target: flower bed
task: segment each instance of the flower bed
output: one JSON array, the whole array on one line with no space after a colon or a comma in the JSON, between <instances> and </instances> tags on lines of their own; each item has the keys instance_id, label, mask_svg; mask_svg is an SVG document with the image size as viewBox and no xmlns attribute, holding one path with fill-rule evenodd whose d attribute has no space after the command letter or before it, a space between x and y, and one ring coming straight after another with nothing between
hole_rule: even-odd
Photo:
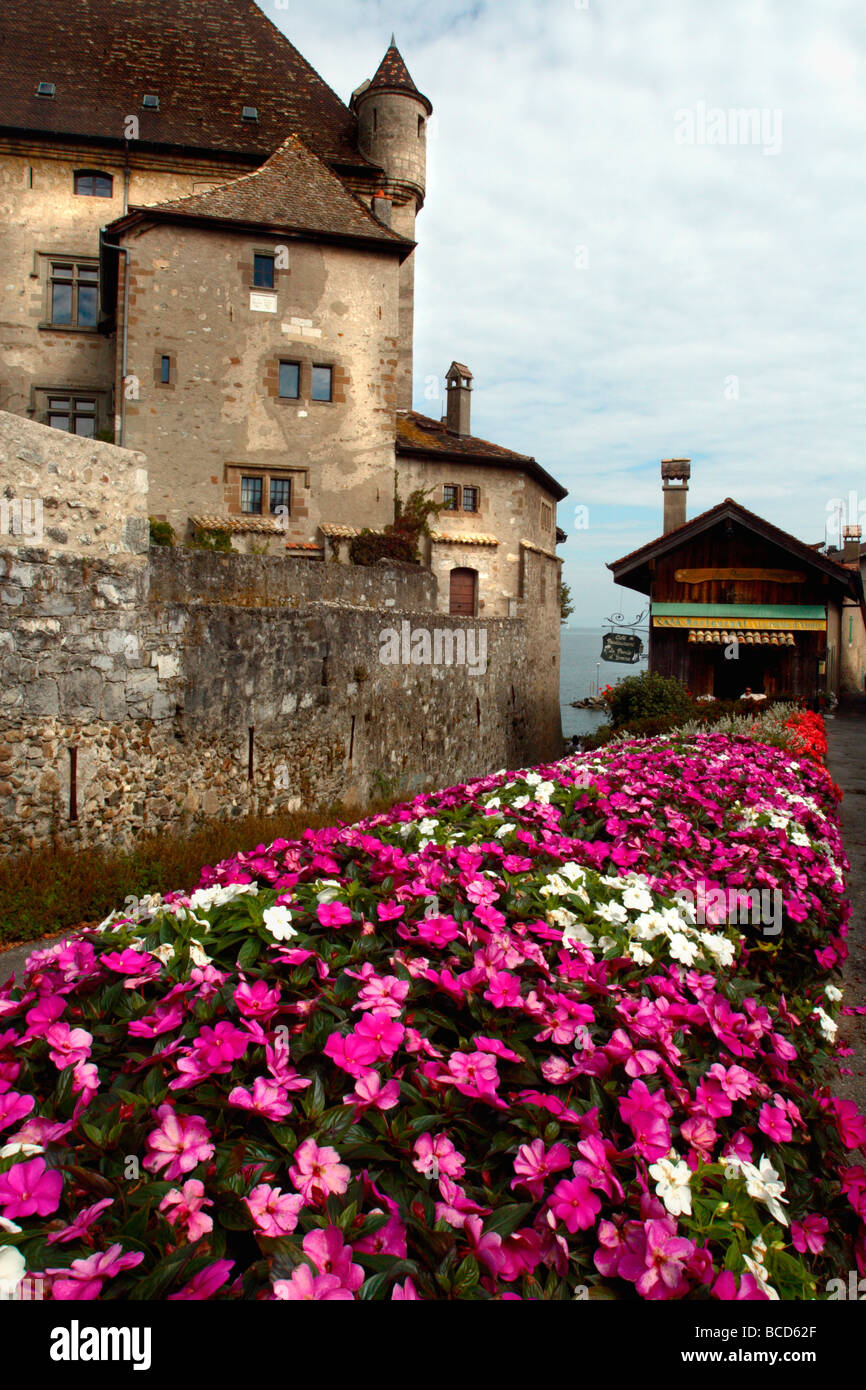
<instances>
[{"instance_id":1,"label":"flower bed","mask_svg":"<svg viewBox=\"0 0 866 1390\"><path fill-rule=\"evenodd\" d=\"M49 1297L163 1299L704 1298L825 1298L829 1279L866 1268L866 1170L852 1151L866 1143L866 1125L851 1103L832 1097L832 1049L839 992L828 978L845 953L846 920L836 790L818 761L744 738L715 734L618 743L602 752L433 794L366 821L260 847L206 871L193 896L143 901L136 914L32 956L23 983L0 987L0 1280L42 1275ZM783 904L779 934L698 918L689 897L698 883L740 894L772 888Z\"/></svg>"}]
</instances>

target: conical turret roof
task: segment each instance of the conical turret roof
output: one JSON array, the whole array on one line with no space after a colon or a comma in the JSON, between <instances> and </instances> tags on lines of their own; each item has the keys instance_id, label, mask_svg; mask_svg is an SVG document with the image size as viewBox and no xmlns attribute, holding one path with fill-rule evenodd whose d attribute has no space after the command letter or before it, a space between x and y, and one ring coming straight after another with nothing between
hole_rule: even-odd
<instances>
[{"instance_id":1,"label":"conical turret roof","mask_svg":"<svg viewBox=\"0 0 866 1390\"><path fill-rule=\"evenodd\" d=\"M426 105L429 116L432 112L432 105L427 97L420 93L407 69L405 62L396 45L393 33L390 44L367 90L403 91L412 95Z\"/></svg>"}]
</instances>

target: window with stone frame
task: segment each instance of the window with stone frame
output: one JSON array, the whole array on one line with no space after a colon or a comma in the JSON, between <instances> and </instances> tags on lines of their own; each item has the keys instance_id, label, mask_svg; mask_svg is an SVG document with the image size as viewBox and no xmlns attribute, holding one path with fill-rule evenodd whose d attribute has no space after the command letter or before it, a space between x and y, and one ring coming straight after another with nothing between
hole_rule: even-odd
<instances>
[{"instance_id":1,"label":"window with stone frame","mask_svg":"<svg viewBox=\"0 0 866 1390\"><path fill-rule=\"evenodd\" d=\"M252 515L262 515L263 480L262 476L252 476L244 475L241 479L241 513Z\"/></svg>"},{"instance_id":2,"label":"window with stone frame","mask_svg":"<svg viewBox=\"0 0 866 1390\"><path fill-rule=\"evenodd\" d=\"M278 393L280 398L297 400L300 396L300 362L281 360L279 364L278 379Z\"/></svg>"},{"instance_id":3,"label":"window with stone frame","mask_svg":"<svg viewBox=\"0 0 866 1390\"><path fill-rule=\"evenodd\" d=\"M97 431L97 402L96 397L76 393L68 395L49 395L47 399L47 411L46 422L50 427L63 430L84 437L94 438Z\"/></svg>"},{"instance_id":4,"label":"window with stone frame","mask_svg":"<svg viewBox=\"0 0 866 1390\"><path fill-rule=\"evenodd\" d=\"M553 526L553 509L551 505L542 501L540 505L540 512L541 526L543 530L549 532Z\"/></svg>"},{"instance_id":5,"label":"window with stone frame","mask_svg":"<svg viewBox=\"0 0 866 1390\"><path fill-rule=\"evenodd\" d=\"M333 366L323 364L313 364L311 380L311 398L313 402L331 402L333 398Z\"/></svg>"},{"instance_id":6,"label":"window with stone frame","mask_svg":"<svg viewBox=\"0 0 866 1390\"><path fill-rule=\"evenodd\" d=\"M50 258L48 266L46 316L46 327L97 330L99 305L98 265L95 260L77 260L70 258Z\"/></svg>"},{"instance_id":7,"label":"window with stone frame","mask_svg":"<svg viewBox=\"0 0 866 1390\"><path fill-rule=\"evenodd\" d=\"M253 259L253 288L258 289L273 290L275 286L275 255L266 253L254 252Z\"/></svg>"},{"instance_id":8,"label":"window with stone frame","mask_svg":"<svg viewBox=\"0 0 866 1390\"><path fill-rule=\"evenodd\" d=\"M461 489L459 485L449 484L443 485L443 494L444 510L449 511L454 511L459 510Z\"/></svg>"},{"instance_id":9,"label":"window with stone frame","mask_svg":"<svg viewBox=\"0 0 866 1390\"><path fill-rule=\"evenodd\" d=\"M271 515L291 516L291 479L286 477L269 477L269 510Z\"/></svg>"},{"instance_id":10,"label":"window with stone frame","mask_svg":"<svg viewBox=\"0 0 866 1390\"><path fill-rule=\"evenodd\" d=\"M479 508L479 489L474 486L463 487L463 495L462 499L464 512L478 512Z\"/></svg>"}]
</instances>

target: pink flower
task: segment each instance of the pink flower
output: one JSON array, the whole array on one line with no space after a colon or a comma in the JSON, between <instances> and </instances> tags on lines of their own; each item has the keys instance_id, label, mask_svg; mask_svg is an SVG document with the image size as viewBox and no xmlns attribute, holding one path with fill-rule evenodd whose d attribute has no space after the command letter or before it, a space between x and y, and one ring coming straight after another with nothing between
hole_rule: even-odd
<instances>
[{"instance_id":1,"label":"pink flower","mask_svg":"<svg viewBox=\"0 0 866 1390\"><path fill-rule=\"evenodd\" d=\"M144 1254L139 1252L121 1254L122 1248L119 1244L114 1244L105 1251L96 1253L84 1259L74 1260L68 1269L47 1269L46 1273L52 1277L51 1294L53 1299L62 1301L77 1300L93 1300L99 1297L104 1281L115 1276L126 1269L135 1267L145 1259Z\"/></svg>"},{"instance_id":2,"label":"pink flower","mask_svg":"<svg viewBox=\"0 0 866 1390\"><path fill-rule=\"evenodd\" d=\"M392 1213L384 1224L370 1234L355 1241L354 1249L359 1253L366 1253L392 1255L401 1259L406 1258L407 1250L406 1229L400 1218ZM381 1209L373 1208L371 1214L381 1214Z\"/></svg>"},{"instance_id":3,"label":"pink flower","mask_svg":"<svg viewBox=\"0 0 866 1390\"><path fill-rule=\"evenodd\" d=\"M792 1221L791 1226L792 1239L795 1249L802 1254L808 1251L814 1254L819 1254L823 1251L829 1224L826 1218L812 1214L805 1216L802 1222Z\"/></svg>"},{"instance_id":4,"label":"pink flower","mask_svg":"<svg viewBox=\"0 0 866 1390\"><path fill-rule=\"evenodd\" d=\"M270 989L264 979L258 979L251 985L244 981L235 988L233 998L239 1012L246 1017L251 1017L266 1022L277 1012L280 1004L280 990L278 985Z\"/></svg>"},{"instance_id":5,"label":"pink flower","mask_svg":"<svg viewBox=\"0 0 866 1390\"><path fill-rule=\"evenodd\" d=\"M407 1277L403 1284L395 1283L392 1288L391 1301L420 1301L416 1288L411 1278Z\"/></svg>"},{"instance_id":6,"label":"pink flower","mask_svg":"<svg viewBox=\"0 0 866 1390\"><path fill-rule=\"evenodd\" d=\"M66 1023L58 1022L51 1025L45 1032L45 1038L49 1045L49 1056L60 1070L87 1060L93 1040L93 1035L83 1028L72 1028Z\"/></svg>"},{"instance_id":7,"label":"pink flower","mask_svg":"<svg viewBox=\"0 0 866 1390\"><path fill-rule=\"evenodd\" d=\"M424 1132L415 1140L413 1166L420 1173L426 1177L438 1178L440 1173L458 1181L465 1173L465 1164L463 1156L444 1134L433 1136L428 1132Z\"/></svg>"},{"instance_id":8,"label":"pink flower","mask_svg":"<svg viewBox=\"0 0 866 1390\"><path fill-rule=\"evenodd\" d=\"M289 1169L290 1178L307 1204L317 1204L325 1201L330 1194L340 1195L346 1191L351 1174L348 1167L340 1163L337 1151L331 1147L319 1147L312 1138L308 1138L295 1151L294 1162Z\"/></svg>"},{"instance_id":9,"label":"pink flower","mask_svg":"<svg viewBox=\"0 0 866 1390\"><path fill-rule=\"evenodd\" d=\"M252 1091L239 1086L232 1089L228 1097L229 1105L239 1108L244 1108L275 1121L280 1121L290 1114L293 1108L287 1097L286 1091L274 1081L261 1076L254 1079Z\"/></svg>"},{"instance_id":10,"label":"pink flower","mask_svg":"<svg viewBox=\"0 0 866 1390\"><path fill-rule=\"evenodd\" d=\"M35 1100L33 1096L21 1094L11 1090L4 1090L4 1083L0 1083L0 1131L19 1122L35 1108Z\"/></svg>"},{"instance_id":11,"label":"pink flower","mask_svg":"<svg viewBox=\"0 0 866 1390\"><path fill-rule=\"evenodd\" d=\"M758 1120L759 1129L777 1143L790 1141L793 1136L793 1131L785 1110L776 1106L765 1103L762 1107Z\"/></svg>"},{"instance_id":12,"label":"pink flower","mask_svg":"<svg viewBox=\"0 0 866 1390\"><path fill-rule=\"evenodd\" d=\"M570 1163L569 1151L565 1145L557 1142L547 1151L542 1139L535 1139L528 1144L520 1145L514 1160L514 1171L516 1175L510 1187L525 1186L535 1200L540 1200L544 1193L546 1178L554 1172L568 1167Z\"/></svg>"},{"instance_id":13,"label":"pink flower","mask_svg":"<svg viewBox=\"0 0 866 1390\"><path fill-rule=\"evenodd\" d=\"M194 1243L213 1229L213 1219L204 1212L204 1208L213 1205L212 1200L206 1198L204 1183L198 1179L188 1179L180 1189L175 1188L165 1195L159 1204L159 1210L165 1213L168 1221L173 1225L179 1224L185 1228L187 1239Z\"/></svg>"},{"instance_id":14,"label":"pink flower","mask_svg":"<svg viewBox=\"0 0 866 1390\"><path fill-rule=\"evenodd\" d=\"M338 927L346 925L352 921L352 913L350 908L344 904L339 902L319 904L317 908L317 917L320 924L326 927Z\"/></svg>"},{"instance_id":15,"label":"pink flower","mask_svg":"<svg viewBox=\"0 0 866 1390\"><path fill-rule=\"evenodd\" d=\"M170 1103L164 1103L155 1111L160 1125L147 1136L148 1152L143 1162L145 1168L154 1173L165 1167L164 1178L171 1180L189 1172L200 1163L213 1156L214 1149L204 1118L198 1115L179 1115Z\"/></svg>"},{"instance_id":16,"label":"pink flower","mask_svg":"<svg viewBox=\"0 0 866 1390\"><path fill-rule=\"evenodd\" d=\"M446 1084L453 1085L462 1094L472 1098L491 1099L498 1103L496 1092L500 1082L495 1057L487 1052L477 1051L467 1054L458 1051L452 1053L448 1062L448 1071L441 1075Z\"/></svg>"},{"instance_id":17,"label":"pink flower","mask_svg":"<svg viewBox=\"0 0 866 1390\"><path fill-rule=\"evenodd\" d=\"M229 1071L235 1060L244 1055L250 1040L249 1036L228 1021L218 1022L214 1027L203 1027L194 1042L194 1051L209 1070L216 1072Z\"/></svg>"},{"instance_id":18,"label":"pink flower","mask_svg":"<svg viewBox=\"0 0 866 1390\"><path fill-rule=\"evenodd\" d=\"M233 1260L218 1260L201 1270L178 1292L168 1296L168 1301L203 1301L211 1298L227 1281L234 1264Z\"/></svg>"},{"instance_id":19,"label":"pink flower","mask_svg":"<svg viewBox=\"0 0 866 1390\"><path fill-rule=\"evenodd\" d=\"M43 1216L52 1214L59 1206L63 1182L60 1172L48 1170L43 1158L38 1156L27 1161L14 1164L12 1168L0 1174L0 1207L4 1208L3 1215L9 1220L34 1214Z\"/></svg>"},{"instance_id":20,"label":"pink flower","mask_svg":"<svg viewBox=\"0 0 866 1390\"><path fill-rule=\"evenodd\" d=\"M66 1226L61 1230L51 1232L47 1237L47 1243L59 1243L63 1244L85 1237L90 1227L97 1219L101 1212L114 1205L114 1198L105 1198L82 1210L74 1219L72 1223Z\"/></svg>"},{"instance_id":21,"label":"pink flower","mask_svg":"<svg viewBox=\"0 0 866 1390\"><path fill-rule=\"evenodd\" d=\"M455 919L450 916L432 916L422 919L417 925L417 933L420 940L425 943L440 948L444 948L458 937L460 929Z\"/></svg>"},{"instance_id":22,"label":"pink flower","mask_svg":"<svg viewBox=\"0 0 866 1390\"><path fill-rule=\"evenodd\" d=\"M583 1176L557 1182L550 1199L550 1209L557 1220L562 1221L573 1235L578 1229L588 1229L594 1225L595 1219L601 1208L601 1202Z\"/></svg>"},{"instance_id":23,"label":"pink flower","mask_svg":"<svg viewBox=\"0 0 866 1390\"><path fill-rule=\"evenodd\" d=\"M317 1229L307 1233L303 1240L303 1248L320 1274L335 1275L343 1287L353 1292L360 1288L364 1281L365 1275L363 1267L352 1262L352 1247L344 1242L341 1231L335 1225L324 1229Z\"/></svg>"},{"instance_id":24,"label":"pink flower","mask_svg":"<svg viewBox=\"0 0 866 1390\"><path fill-rule=\"evenodd\" d=\"M748 1272L741 1276L738 1289L733 1273L725 1270L716 1280L711 1289L711 1296L719 1300L732 1301L769 1301L768 1296L753 1275Z\"/></svg>"},{"instance_id":25,"label":"pink flower","mask_svg":"<svg viewBox=\"0 0 866 1390\"><path fill-rule=\"evenodd\" d=\"M276 1299L287 1301L354 1301L354 1294L342 1285L335 1275L314 1275L307 1264L299 1264L294 1270L289 1280L274 1281L273 1288Z\"/></svg>"},{"instance_id":26,"label":"pink flower","mask_svg":"<svg viewBox=\"0 0 866 1390\"><path fill-rule=\"evenodd\" d=\"M349 1104L355 1103L359 1114L372 1107L384 1111L394 1108L399 1103L400 1085L398 1080L392 1079L383 1086L381 1078L374 1070L357 1079L353 1093L344 1097L344 1103Z\"/></svg>"},{"instance_id":27,"label":"pink flower","mask_svg":"<svg viewBox=\"0 0 866 1390\"><path fill-rule=\"evenodd\" d=\"M670 1130L667 1121L672 1112L662 1090L651 1093L643 1080L634 1080L629 1088L627 1097L621 1098L618 1103L621 1116L631 1129L635 1137L635 1146L645 1159L653 1161L666 1157L671 1147Z\"/></svg>"},{"instance_id":28,"label":"pink flower","mask_svg":"<svg viewBox=\"0 0 866 1390\"><path fill-rule=\"evenodd\" d=\"M466 1216L463 1226L463 1232L471 1251L479 1262L486 1264L494 1275L500 1271L505 1261L502 1249L502 1238L497 1234L492 1232L484 1233L480 1217L476 1215Z\"/></svg>"},{"instance_id":29,"label":"pink flower","mask_svg":"<svg viewBox=\"0 0 866 1390\"><path fill-rule=\"evenodd\" d=\"M648 1221L645 1226L646 1238L645 1271L635 1280L637 1291L647 1300L664 1300L681 1297L687 1292L690 1286L685 1274L685 1263L694 1255L694 1247L691 1241L676 1236L674 1222L662 1219Z\"/></svg>"},{"instance_id":30,"label":"pink flower","mask_svg":"<svg viewBox=\"0 0 866 1390\"><path fill-rule=\"evenodd\" d=\"M304 1204L303 1196L285 1193L279 1188L272 1187L267 1184L262 1184L255 1187L244 1200L252 1216L257 1230L261 1235L272 1238L277 1238L293 1232L296 1228L299 1214Z\"/></svg>"},{"instance_id":31,"label":"pink flower","mask_svg":"<svg viewBox=\"0 0 866 1390\"><path fill-rule=\"evenodd\" d=\"M519 976L507 971L497 971L490 977L487 989L484 993L484 998L490 1001L496 1008L519 1007L521 1003L521 981Z\"/></svg>"},{"instance_id":32,"label":"pink flower","mask_svg":"<svg viewBox=\"0 0 866 1390\"><path fill-rule=\"evenodd\" d=\"M158 1003L152 1012L129 1023L128 1028L130 1036L153 1037L173 1031L182 1024L184 1017L184 1006L178 999Z\"/></svg>"},{"instance_id":33,"label":"pink flower","mask_svg":"<svg viewBox=\"0 0 866 1390\"><path fill-rule=\"evenodd\" d=\"M354 1031L356 1037L366 1044L372 1054L368 1057L370 1062L390 1058L395 1053L403 1039L405 1031L404 1026L393 1018L387 1010L377 1009L368 1012L359 1020Z\"/></svg>"}]
</instances>

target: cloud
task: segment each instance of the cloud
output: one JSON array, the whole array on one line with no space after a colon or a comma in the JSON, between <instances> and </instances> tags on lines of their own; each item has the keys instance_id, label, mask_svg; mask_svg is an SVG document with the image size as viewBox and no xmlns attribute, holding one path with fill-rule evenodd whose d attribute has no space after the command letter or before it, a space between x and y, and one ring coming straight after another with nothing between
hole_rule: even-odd
<instances>
[{"instance_id":1,"label":"cloud","mask_svg":"<svg viewBox=\"0 0 866 1390\"><path fill-rule=\"evenodd\" d=\"M423 383L457 357L474 371L473 430L535 457L571 491L558 516L571 538L563 553L578 608L573 622L595 622L631 597L610 582L606 564L661 530L660 458L692 457L691 515L729 495L809 542L823 537L827 500L866 488L862 443L866 396L861 285L866 194L859 179L866 109L866 12L852 0L821 8L801 0L733 0L721 9L679 0L591 0L584 10L570 0L496 0L496 4L349 3L323 0L315 8L268 12L343 98L377 67L393 27L413 78L434 103L437 120L429 148L428 195L417 229L415 372L417 407L429 411ZM757 144L737 140L750 110L758 111ZM578 533L571 524L576 503L590 506L590 529ZM696 144L677 143L684 110L692 113Z\"/></svg>"}]
</instances>

